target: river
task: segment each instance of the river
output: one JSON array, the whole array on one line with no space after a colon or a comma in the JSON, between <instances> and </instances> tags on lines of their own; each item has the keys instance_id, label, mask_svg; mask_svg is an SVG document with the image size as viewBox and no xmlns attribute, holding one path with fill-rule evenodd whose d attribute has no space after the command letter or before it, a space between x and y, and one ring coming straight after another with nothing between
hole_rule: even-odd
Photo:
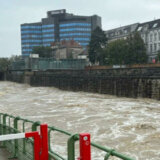
<instances>
[{"instance_id":1,"label":"river","mask_svg":"<svg viewBox=\"0 0 160 160\"><path fill-rule=\"evenodd\" d=\"M9 82L0 82L0 112L22 117L36 121L41 121L65 130L72 133L89 132L93 141L101 145L108 147L113 148L119 152L126 154L138 160L160 160L160 104L158 100L124 98L107 95L82 92L75 92L59 90L53 87L32 87L28 85ZM55 138L53 147L56 152L56 149L59 153L66 154L66 139L62 137ZM92 148L92 156L94 160L102 160L104 155L104 154Z\"/></svg>"}]
</instances>

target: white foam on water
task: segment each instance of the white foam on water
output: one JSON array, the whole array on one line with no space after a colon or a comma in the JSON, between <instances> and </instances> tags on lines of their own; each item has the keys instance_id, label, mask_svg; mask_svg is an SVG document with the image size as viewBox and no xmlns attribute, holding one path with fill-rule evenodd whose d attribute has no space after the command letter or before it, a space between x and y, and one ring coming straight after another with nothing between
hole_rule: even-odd
<instances>
[{"instance_id":1,"label":"white foam on water","mask_svg":"<svg viewBox=\"0 0 160 160\"><path fill-rule=\"evenodd\" d=\"M160 144L159 140L160 136L160 105L159 101L148 99L143 99L121 98L108 95L79 92L62 91L53 87L31 87L26 85L8 82L0 82L0 112L4 112L18 116L24 117L33 120L44 122L66 130L72 133L90 132L93 140L94 141L104 146L117 149L119 152L128 154L140 160L160 160L159 149ZM63 145L66 139L61 136L56 138L62 143L60 144L53 145L54 149L66 154L66 149ZM104 152L93 150L92 156L94 160L101 160L104 156Z\"/></svg>"}]
</instances>

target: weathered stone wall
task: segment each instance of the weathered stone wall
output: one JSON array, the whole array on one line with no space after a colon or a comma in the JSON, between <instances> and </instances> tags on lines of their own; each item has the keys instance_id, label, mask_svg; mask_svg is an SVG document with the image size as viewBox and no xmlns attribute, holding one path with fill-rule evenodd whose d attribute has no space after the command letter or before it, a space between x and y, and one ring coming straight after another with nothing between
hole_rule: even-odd
<instances>
[{"instance_id":1,"label":"weathered stone wall","mask_svg":"<svg viewBox=\"0 0 160 160\"><path fill-rule=\"evenodd\" d=\"M0 81L4 80L4 72L0 72Z\"/></svg>"},{"instance_id":2,"label":"weathered stone wall","mask_svg":"<svg viewBox=\"0 0 160 160\"><path fill-rule=\"evenodd\" d=\"M118 69L96 70L60 70L48 71L26 72L25 73L19 72L13 72L8 74L7 79L13 81L15 81L23 83L27 83L33 86L53 86L62 89L66 90L81 91L91 92L121 96L128 97L142 97L149 98L160 99L160 68L142 68L134 69Z\"/></svg>"}]
</instances>

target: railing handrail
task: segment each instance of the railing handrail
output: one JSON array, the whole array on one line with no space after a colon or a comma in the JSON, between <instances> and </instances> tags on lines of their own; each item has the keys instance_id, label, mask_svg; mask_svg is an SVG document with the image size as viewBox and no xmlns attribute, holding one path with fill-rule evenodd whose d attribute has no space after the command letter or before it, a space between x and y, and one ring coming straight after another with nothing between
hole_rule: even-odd
<instances>
[{"instance_id":1,"label":"railing handrail","mask_svg":"<svg viewBox=\"0 0 160 160\"><path fill-rule=\"evenodd\" d=\"M53 126L48 126L49 142L49 155L53 157L56 160L64 160L66 159L62 157L56 153L52 151L50 141L50 135L52 131L56 131L60 133L64 134L68 136L70 136L70 138L74 136L73 140L74 142L78 140L79 140L79 138L78 134L76 134L74 135L68 132ZM129 157L118 152L114 150L97 144L93 142L91 142L91 146L92 146L102 151L106 152L106 157L103 159L107 160L110 156L115 156L124 160L136 160L134 159ZM1 119L2 121L1 116L3 116L3 118L10 117L8 118L13 118L14 120L14 121L18 122L19 120L23 121L23 124L27 122L32 123L32 131L36 131L38 126L42 123L38 122L37 122L30 120L19 117L18 117L11 115L3 113L0 113L0 124L6 127L8 126L5 124L2 124ZM19 131L17 126L16 127L14 126L16 128L12 128L13 130L17 132ZM6 119L5 118L5 122L6 124Z\"/></svg>"}]
</instances>

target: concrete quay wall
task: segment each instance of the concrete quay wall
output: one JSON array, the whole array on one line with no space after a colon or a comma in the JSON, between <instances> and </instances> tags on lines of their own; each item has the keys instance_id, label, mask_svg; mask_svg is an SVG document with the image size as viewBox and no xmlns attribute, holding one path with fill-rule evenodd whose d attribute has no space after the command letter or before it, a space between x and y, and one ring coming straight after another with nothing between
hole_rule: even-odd
<instances>
[{"instance_id":1,"label":"concrete quay wall","mask_svg":"<svg viewBox=\"0 0 160 160\"><path fill-rule=\"evenodd\" d=\"M126 97L133 97L135 98L140 97L147 98L160 99L160 68L139 68L133 69L129 68L119 69L88 70L61 70L39 71L26 72L20 71L11 71L6 74L6 80L22 83L27 83L33 86L53 86L64 90L79 91L83 91L96 93L107 94Z\"/></svg>"}]
</instances>

